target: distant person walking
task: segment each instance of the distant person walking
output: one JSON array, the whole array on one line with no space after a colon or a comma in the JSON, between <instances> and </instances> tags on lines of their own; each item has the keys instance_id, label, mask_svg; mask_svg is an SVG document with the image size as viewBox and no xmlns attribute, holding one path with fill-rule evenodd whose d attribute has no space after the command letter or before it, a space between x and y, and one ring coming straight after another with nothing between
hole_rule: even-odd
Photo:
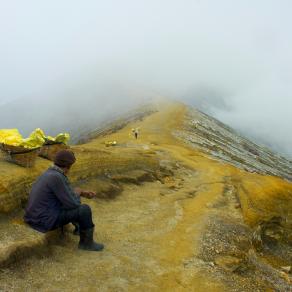
<instances>
[{"instance_id":1,"label":"distant person walking","mask_svg":"<svg viewBox=\"0 0 292 292\"><path fill-rule=\"evenodd\" d=\"M133 134L136 140L137 138L138 140L139 129L140 128L134 128L136 129L132 129Z\"/></svg>"}]
</instances>

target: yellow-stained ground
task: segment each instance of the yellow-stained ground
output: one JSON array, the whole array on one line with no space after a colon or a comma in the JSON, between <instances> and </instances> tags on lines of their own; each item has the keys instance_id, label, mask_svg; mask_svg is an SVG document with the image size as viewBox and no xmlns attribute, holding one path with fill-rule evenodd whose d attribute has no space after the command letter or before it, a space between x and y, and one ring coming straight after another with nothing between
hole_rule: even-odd
<instances>
[{"instance_id":1,"label":"yellow-stained ground","mask_svg":"<svg viewBox=\"0 0 292 292\"><path fill-rule=\"evenodd\" d=\"M52 247L51 256L42 259L36 258L28 259L23 266L12 268L1 276L0 290L15 291L188 291L239 291L223 278L212 274L200 264L201 243L208 221L215 212L228 213L251 226L275 216L281 216L291 220L291 203L292 185L283 179L248 173L230 165L219 162L175 139L171 131L181 128L187 108L179 103L163 104L163 109L139 122L132 123L123 129L108 136L99 138L75 148L78 160L72 171L72 180L83 178L80 174L89 160L94 161L90 165L91 172L100 167L95 160L96 154L104 157L102 168L114 169L116 160L110 158L122 156L129 164L142 163L149 164L149 168L155 168L157 163L163 162L172 166L174 175L165 177L163 183L159 181L149 182L139 185L125 184L123 193L114 200L108 201L95 199L84 201L91 205L96 226L95 237L106 245L105 251L98 253L83 252L76 249L77 238L70 236L64 244ZM241 202L231 202L218 211L209 207L221 201L227 186L232 185ZM238 287L247 287L245 291L252 291L253 284L245 284L249 281L244 278ZM104 141L117 141L118 146L105 148ZM131 129L140 127L139 139L134 139ZM94 180L90 179L81 186L94 188Z\"/></svg>"},{"instance_id":2,"label":"yellow-stained ground","mask_svg":"<svg viewBox=\"0 0 292 292\"><path fill-rule=\"evenodd\" d=\"M121 143L127 143L132 139L131 128L141 128L141 134L137 141L133 141L138 145L147 145L154 150L158 150L167 151L174 160L182 161L186 165L194 169L199 170L202 176L200 178L201 182L213 181L215 178L222 181L224 177L228 176L232 179L234 184L239 188L239 194L241 201L245 219L248 224L254 225L261 220L268 219L274 215L291 216L292 204L292 184L280 178L269 176L265 176L240 170L233 166L212 160L202 154L198 151L191 149L174 138L172 132L176 129L181 129L187 108L183 105L175 102L174 104L164 105L164 110L150 116L140 123L131 124L120 132L111 135L101 140L115 140ZM88 144L98 147L101 139L97 139ZM292 216L288 218L292 221Z\"/></svg>"}]
</instances>

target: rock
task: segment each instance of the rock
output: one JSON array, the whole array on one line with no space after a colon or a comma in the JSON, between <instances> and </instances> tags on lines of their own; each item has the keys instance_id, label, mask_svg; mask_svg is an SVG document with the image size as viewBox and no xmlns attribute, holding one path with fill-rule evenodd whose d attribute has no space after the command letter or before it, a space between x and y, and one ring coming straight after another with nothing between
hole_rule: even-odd
<instances>
[{"instance_id":1,"label":"rock","mask_svg":"<svg viewBox=\"0 0 292 292\"><path fill-rule=\"evenodd\" d=\"M87 180L85 185L79 184L78 186L82 188L87 188L91 189L97 193L97 194L96 198L103 199L113 199L117 197L123 190L123 189L122 185L116 182L109 179L101 179L93 178L95 179Z\"/></svg>"},{"instance_id":2,"label":"rock","mask_svg":"<svg viewBox=\"0 0 292 292\"><path fill-rule=\"evenodd\" d=\"M291 271L291 266L283 266L282 265L281 270L286 273L290 273Z\"/></svg>"},{"instance_id":3,"label":"rock","mask_svg":"<svg viewBox=\"0 0 292 292\"><path fill-rule=\"evenodd\" d=\"M178 189L177 188L176 184L170 184L168 185L169 189L174 190Z\"/></svg>"},{"instance_id":4,"label":"rock","mask_svg":"<svg viewBox=\"0 0 292 292\"><path fill-rule=\"evenodd\" d=\"M262 230L260 225L257 225L251 236L251 240L252 244L256 249L257 251L261 251L263 247L262 234Z\"/></svg>"},{"instance_id":5,"label":"rock","mask_svg":"<svg viewBox=\"0 0 292 292\"><path fill-rule=\"evenodd\" d=\"M118 196L123 190L124 189L120 186L112 183L107 183L109 184L105 184L101 185L100 190L97 194L97 197L103 199L112 199Z\"/></svg>"},{"instance_id":6,"label":"rock","mask_svg":"<svg viewBox=\"0 0 292 292\"><path fill-rule=\"evenodd\" d=\"M16 229L15 227L9 228L9 224L7 224L7 229L11 230L10 237L2 241L0 245L0 268L5 268L5 267L22 259L39 253L43 254L48 252L47 245L50 243L59 241L61 238L62 232L58 229L45 233L38 232L32 229L26 225L19 225ZM22 238L18 238L18 233L22 234Z\"/></svg>"},{"instance_id":7,"label":"rock","mask_svg":"<svg viewBox=\"0 0 292 292\"><path fill-rule=\"evenodd\" d=\"M291 279L290 279L288 274L284 272L280 272L280 277L286 281L287 283L291 284L292 283Z\"/></svg>"},{"instance_id":8,"label":"rock","mask_svg":"<svg viewBox=\"0 0 292 292\"><path fill-rule=\"evenodd\" d=\"M219 256L215 258L215 264L220 267L224 269L225 271L230 272L234 272L241 266L242 260L236 257L232 256Z\"/></svg>"},{"instance_id":9,"label":"rock","mask_svg":"<svg viewBox=\"0 0 292 292\"><path fill-rule=\"evenodd\" d=\"M149 172L141 170L133 170L133 171L122 174L119 174L112 176L113 181L125 183L130 183L138 185L144 182L152 182L156 180L156 179L153 174L149 171Z\"/></svg>"}]
</instances>

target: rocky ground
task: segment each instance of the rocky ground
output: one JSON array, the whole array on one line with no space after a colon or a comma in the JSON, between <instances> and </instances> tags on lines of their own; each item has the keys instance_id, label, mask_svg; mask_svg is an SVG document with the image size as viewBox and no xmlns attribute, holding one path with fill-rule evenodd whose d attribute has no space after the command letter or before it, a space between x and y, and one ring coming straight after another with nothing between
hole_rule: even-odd
<instances>
[{"instance_id":1,"label":"rocky ground","mask_svg":"<svg viewBox=\"0 0 292 292\"><path fill-rule=\"evenodd\" d=\"M74 185L98 191L98 198L84 201L92 207L96 226L95 237L107 247L102 253L81 252L76 248L78 240L68 227L63 236L57 231L44 235L30 229L21 222L22 211L15 207L24 203L26 197L13 190L13 183L9 181L9 172L14 174L14 184L25 176L27 189L35 176L48 166L47 162L39 161L28 180L25 170L9 165L4 176L0 181L0 204L9 203L15 210L2 206L2 210L7 213L0 218L1 243L0 248L0 291L210 291L291 291L291 266L292 262L291 243L291 183L280 178L249 172L213 158L210 154L187 145L187 141L177 140L173 135L185 131L187 109L179 104L164 105L164 110L153 113L139 121L133 121L122 128L84 144L73 147L79 160L72 170L71 179ZM141 127L141 135L136 142L131 134L131 128ZM117 147L105 147L104 141L118 141ZM8 163L1 162L1 169Z\"/></svg>"}]
</instances>

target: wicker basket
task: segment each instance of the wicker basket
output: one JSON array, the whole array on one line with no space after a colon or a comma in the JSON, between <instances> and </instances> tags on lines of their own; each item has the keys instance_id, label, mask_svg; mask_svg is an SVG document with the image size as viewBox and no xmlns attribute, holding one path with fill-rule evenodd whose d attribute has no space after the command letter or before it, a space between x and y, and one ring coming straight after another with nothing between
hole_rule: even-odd
<instances>
[{"instance_id":1,"label":"wicker basket","mask_svg":"<svg viewBox=\"0 0 292 292\"><path fill-rule=\"evenodd\" d=\"M0 145L0 149L1 149L4 155L4 159L9 162L11 162L24 167L33 167L34 165L39 152L39 148L29 149L19 146L14 146L8 145L1 143Z\"/></svg>"},{"instance_id":2,"label":"wicker basket","mask_svg":"<svg viewBox=\"0 0 292 292\"><path fill-rule=\"evenodd\" d=\"M42 146L40 150L39 155L40 156L49 160L53 161L56 154L56 153L60 151L60 150L67 149L70 147L62 143L56 143L54 144L47 144Z\"/></svg>"}]
</instances>

